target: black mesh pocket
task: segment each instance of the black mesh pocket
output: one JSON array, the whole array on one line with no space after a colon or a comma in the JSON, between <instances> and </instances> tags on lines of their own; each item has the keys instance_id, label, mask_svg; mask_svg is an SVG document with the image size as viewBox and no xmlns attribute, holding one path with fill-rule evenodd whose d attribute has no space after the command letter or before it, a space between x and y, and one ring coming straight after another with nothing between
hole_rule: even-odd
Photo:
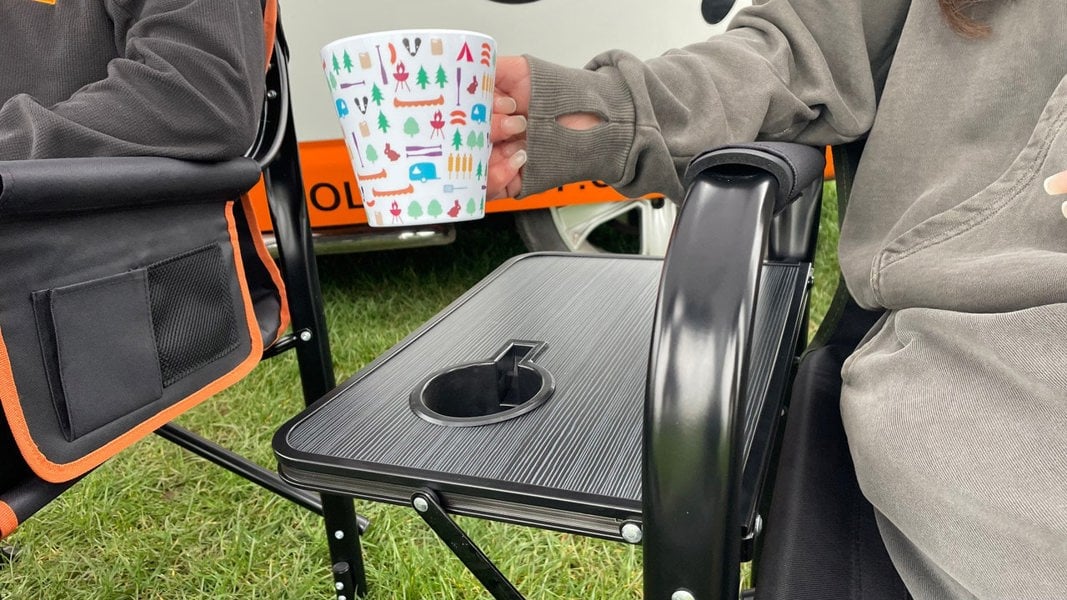
<instances>
[{"instance_id":1,"label":"black mesh pocket","mask_svg":"<svg viewBox=\"0 0 1067 600\"><path fill-rule=\"evenodd\" d=\"M196 370L222 357L237 347L239 339L231 290L232 269L228 270L223 260L222 251L218 245L210 245L149 266L147 270L151 313L163 385L168 386Z\"/></svg>"}]
</instances>

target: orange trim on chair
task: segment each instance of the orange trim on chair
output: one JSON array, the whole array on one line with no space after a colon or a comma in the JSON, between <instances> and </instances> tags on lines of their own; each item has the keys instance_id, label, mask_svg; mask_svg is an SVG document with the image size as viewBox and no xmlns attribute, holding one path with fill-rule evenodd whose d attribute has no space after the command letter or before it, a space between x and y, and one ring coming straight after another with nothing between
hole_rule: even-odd
<instances>
[{"instance_id":1,"label":"orange trim on chair","mask_svg":"<svg viewBox=\"0 0 1067 600\"><path fill-rule=\"evenodd\" d=\"M33 440L23 414L5 343L0 331L0 399L12 433L24 459L37 476L51 483L63 483L81 475L98 466L118 453L213 395L238 382L258 364L263 352L263 344L243 269L236 226L233 214L233 202L229 201L225 207L229 233L234 255L234 266L245 308L246 323L251 339L250 353L231 371L180 401L170 406L99 448L78 459L68 463L55 463L47 458Z\"/></svg>"},{"instance_id":2,"label":"orange trim on chair","mask_svg":"<svg viewBox=\"0 0 1067 600\"><path fill-rule=\"evenodd\" d=\"M0 501L0 539L5 538L16 530L19 524L18 517L7 503Z\"/></svg>"},{"instance_id":3,"label":"orange trim on chair","mask_svg":"<svg viewBox=\"0 0 1067 600\"><path fill-rule=\"evenodd\" d=\"M265 56L265 69L268 69L272 58L276 36L278 12L277 0L267 0L263 13L264 18Z\"/></svg>"},{"instance_id":4,"label":"orange trim on chair","mask_svg":"<svg viewBox=\"0 0 1067 600\"><path fill-rule=\"evenodd\" d=\"M252 202L248 194L243 194L241 200L248 228L253 240L257 255L267 270L279 293L280 299L280 314L278 331L275 338L269 344L264 341L265 345L269 347L278 341L289 327L290 323L290 316L285 286L276 263L269 253L263 241L262 234Z\"/></svg>"}]
</instances>

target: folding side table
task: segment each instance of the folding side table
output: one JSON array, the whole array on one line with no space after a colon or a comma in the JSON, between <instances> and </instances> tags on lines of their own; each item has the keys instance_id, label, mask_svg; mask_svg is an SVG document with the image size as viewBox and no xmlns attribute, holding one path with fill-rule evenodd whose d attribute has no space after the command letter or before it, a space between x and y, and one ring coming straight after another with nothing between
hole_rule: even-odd
<instances>
[{"instance_id":1,"label":"folding side table","mask_svg":"<svg viewBox=\"0 0 1067 600\"><path fill-rule=\"evenodd\" d=\"M744 543L759 531L759 500L795 361L800 351L811 277L810 244L789 231L809 231L817 215L817 199L790 204L804 192L795 190L789 169L778 169L783 186L761 170L729 170L706 183L712 202L688 196L666 260L633 256L536 253L510 260L420 328L284 426L273 441L282 477L293 485L321 492L412 506L498 599L522 597L448 515L460 514L646 545L646 583L701 599L704 589L737 589L737 560L752 550Z\"/></svg>"}]
</instances>

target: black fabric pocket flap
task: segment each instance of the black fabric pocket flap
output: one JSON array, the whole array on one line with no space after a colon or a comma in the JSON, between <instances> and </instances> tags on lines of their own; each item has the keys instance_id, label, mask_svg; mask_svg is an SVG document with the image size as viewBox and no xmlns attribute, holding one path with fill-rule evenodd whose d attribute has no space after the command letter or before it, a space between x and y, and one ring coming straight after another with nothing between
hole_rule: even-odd
<instances>
[{"instance_id":1,"label":"black fabric pocket flap","mask_svg":"<svg viewBox=\"0 0 1067 600\"><path fill-rule=\"evenodd\" d=\"M143 268L97 280L54 289L48 293L61 393L69 422L69 439L77 438L162 397L162 385L149 304L147 274Z\"/></svg>"}]
</instances>

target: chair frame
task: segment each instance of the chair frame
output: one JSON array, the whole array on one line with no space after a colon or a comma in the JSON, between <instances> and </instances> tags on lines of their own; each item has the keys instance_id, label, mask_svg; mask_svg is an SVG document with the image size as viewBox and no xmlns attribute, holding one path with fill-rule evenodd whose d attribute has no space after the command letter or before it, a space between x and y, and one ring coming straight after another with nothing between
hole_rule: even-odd
<instances>
[{"instance_id":1,"label":"chair frame","mask_svg":"<svg viewBox=\"0 0 1067 600\"><path fill-rule=\"evenodd\" d=\"M645 597L677 600L738 597L740 563L753 557L761 527L760 512L766 504L778 430L794 370L805 345L803 337L822 186L822 153L805 146L806 174L797 177L796 165L762 147L736 147L714 150L693 161L689 186L664 264L655 314L645 402L641 523L622 523L621 540L644 544ZM775 369L766 401L750 419L745 417L747 370L763 266L768 260L802 270L795 296L801 300L793 307L774 356ZM427 487L414 491L409 503L497 600L514 600L524 597L449 516L447 496ZM287 481L312 489L342 493L334 473L332 483L319 486L285 464L282 472ZM275 437L275 450L281 460L290 458L285 433L299 421L298 416ZM667 446L688 448L684 457L658 450ZM683 347L676 332L687 331ZM566 521L552 527L569 531ZM323 459L324 468L338 467Z\"/></svg>"}]
</instances>

